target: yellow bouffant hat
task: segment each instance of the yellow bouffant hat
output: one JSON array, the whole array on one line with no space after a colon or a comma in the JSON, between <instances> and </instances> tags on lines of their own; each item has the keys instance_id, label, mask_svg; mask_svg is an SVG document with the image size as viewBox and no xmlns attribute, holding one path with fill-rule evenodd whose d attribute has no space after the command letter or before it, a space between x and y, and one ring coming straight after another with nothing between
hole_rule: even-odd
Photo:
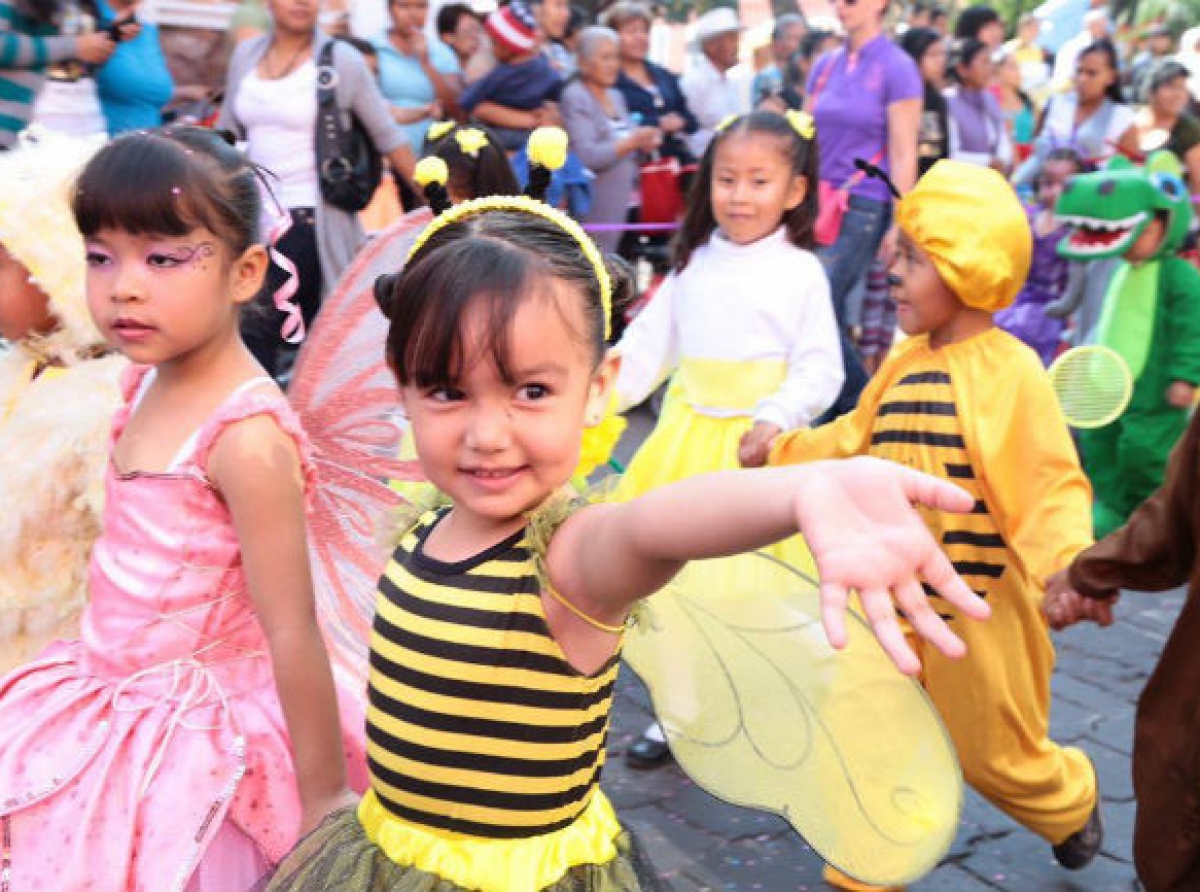
<instances>
[{"instance_id":1,"label":"yellow bouffant hat","mask_svg":"<svg viewBox=\"0 0 1200 892\"><path fill-rule=\"evenodd\" d=\"M1009 183L993 169L950 160L939 161L920 179L914 189L897 202L896 217L900 229L930 256L942 280L966 306L993 312L1009 307L1023 287L1031 265L1032 236L1025 211Z\"/></svg>"},{"instance_id":2,"label":"yellow bouffant hat","mask_svg":"<svg viewBox=\"0 0 1200 892\"><path fill-rule=\"evenodd\" d=\"M49 306L60 324L58 329L38 341L39 351L63 360L104 342L91 319L86 300L86 265L84 244L71 211L71 193L76 177L104 142L103 137L85 139L69 137L38 128L25 131L12 151L0 153L0 244L29 271L30 278L47 295Z\"/></svg>"}]
</instances>

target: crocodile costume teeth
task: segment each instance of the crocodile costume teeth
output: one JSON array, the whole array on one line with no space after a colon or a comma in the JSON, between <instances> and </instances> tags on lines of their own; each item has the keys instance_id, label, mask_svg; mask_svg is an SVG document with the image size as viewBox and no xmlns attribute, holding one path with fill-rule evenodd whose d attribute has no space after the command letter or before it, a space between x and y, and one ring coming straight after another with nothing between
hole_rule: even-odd
<instances>
[{"instance_id":1,"label":"crocodile costume teeth","mask_svg":"<svg viewBox=\"0 0 1200 892\"><path fill-rule=\"evenodd\" d=\"M1133 244L1152 218L1148 213L1140 212L1128 218L1116 220L1078 216L1060 216L1061 220L1072 229L1066 240L1066 248L1059 251L1075 259L1097 259L1122 253Z\"/></svg>"},{"instance_id":2,"label":"crocodile costume teeth","mask_svg":"<svg viewBox=\"0 0 1200 892\"><path fill-rule=\"evenodd\" d=\"M1122 256L1156 216L1165 215L1167 222L1166 234L1153 260L1172 256L1181 248L1191 223L1193 212L1178 160L1170 152L1154 152L1147 160L1145 167L1138 167L1122 156L1114 157L1102 170L1070 178L1056 207L1056 215L1073 230L1058 248L1060 255L1073 260L1089 260Z\"/></svg>"}]
</instances>

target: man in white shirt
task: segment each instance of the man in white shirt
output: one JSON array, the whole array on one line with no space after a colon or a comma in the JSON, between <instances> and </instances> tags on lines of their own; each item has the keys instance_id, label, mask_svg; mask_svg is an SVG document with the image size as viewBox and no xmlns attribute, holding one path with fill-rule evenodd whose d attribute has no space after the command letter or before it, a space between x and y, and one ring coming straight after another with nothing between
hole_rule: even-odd
<instances>
[{"instance_id":1,"label":"man in white shirt","mask_svg":"<svg viewBox=\"0 0 1200 892\"><path fill-rule=\"evenodd\" d=\"M692 67L680 81L690 109L699 123L699 129L689 137L690 148L697 157L702 155L712 138L717 125L729 115L743 114L749 110L749 98L743 87L730 77L730 70L737 64L740 38L743 28L734 9L722 6L706 13L697 20L695 28L695 42L701 51Z\"/></svg>"},{"instance_id":2,"label":"man in white shirt","mask_svg":"<svg viewBox=\"0 0 1200 892\"><path fill-rule=\"evenodd\" d=\"M1073 85L1078 58L1083 51L1097 41L1108 36L1109 30L1109 18L1105 9L1092 8L1084 16L1084 31L1062 44L1055 58L1052 82L1056 90L1067 90Z\"/></svg>"}]
</instances>

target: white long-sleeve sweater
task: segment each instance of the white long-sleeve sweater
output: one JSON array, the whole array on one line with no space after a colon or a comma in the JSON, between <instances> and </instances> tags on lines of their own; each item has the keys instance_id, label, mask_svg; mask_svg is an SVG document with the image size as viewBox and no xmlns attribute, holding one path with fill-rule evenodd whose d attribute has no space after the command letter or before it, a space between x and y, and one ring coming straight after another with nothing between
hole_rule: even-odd
<instances>
[{"instance_id":1,"label":"white long-sleeve sweater","mask_svg":"<svg viewBox=\"0 0 1200 892\"><path fill-rule=\"evenodd\" d=\"M733 361L784 360L788 372L781 386L754 406L753 420L772 423L785 430L808 425L835 401L844 379L840 344L826 273L814 254L789 244L783 227L751 245L736 245L717 233L693 254L685 270L671 274L625 333L618 347L623 360L617 386L618 403L621 411L642 401L686 359ZM698 412L717 417L744 415L744 410L711 406L693 406Z\"/></svg>"}]
</instances>

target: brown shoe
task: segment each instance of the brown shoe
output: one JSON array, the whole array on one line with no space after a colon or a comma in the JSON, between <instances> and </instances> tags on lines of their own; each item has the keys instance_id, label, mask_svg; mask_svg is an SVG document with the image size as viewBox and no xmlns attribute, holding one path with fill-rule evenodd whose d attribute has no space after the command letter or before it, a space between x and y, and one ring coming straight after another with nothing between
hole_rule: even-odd
<instances>
[{"instance_id":1,"label":"brown shoe","mask_svg":"<svg viewBox=\"0 0 1200 892\"><path fill-rule=\"evenodd\" d=\"M845 892L905 892L904 887L890 887L874 886L855 879L843 873L831 865L827 864L823 867L822 879L828 885Z\"/></svg>"},{"instance_id":2,"label":"brown shoe","mask_svg":"<svg viewBox=\"0 0 1200 892\"><path fill-rule=\"evenodd\" d=\"M1104 835L1101 814L1101 803L1098 795L1097 802L1084 827L1074 833L1061 843L1052 847L1053 854L1058 863L1067 870L1079 870L1089 865L1100 851Z\"/></svg>"}]
</instances>

